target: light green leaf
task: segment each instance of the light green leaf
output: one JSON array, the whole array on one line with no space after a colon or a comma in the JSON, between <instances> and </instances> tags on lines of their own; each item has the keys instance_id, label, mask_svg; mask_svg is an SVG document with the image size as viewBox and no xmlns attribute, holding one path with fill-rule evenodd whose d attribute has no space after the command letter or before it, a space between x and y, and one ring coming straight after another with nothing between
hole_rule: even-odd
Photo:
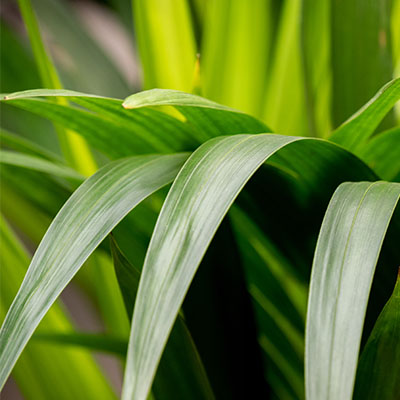
<instances>
[{"instance_id":1,"label":"light green leaf","mask_svg":"<svg viewBox=\"0 0 400 400\"><path fill-rule=\"evenodd\" d=\"M384 237L400 195L400 184L383 182L360 182L358 183L345 183L339 186L332 198L327 210L321 229L315 253L312 272L308 308L306 336L306 389L307 399L350 400L352 396L362 332L369 294L376 265Z\"/></svg>"},{"instance_id":2,"label":"light green leaf","mask_svg":"<svg viewBox=\"0 0 400 400\"><path fill-rule=\"evenodd\" d=\"M396 398L400 392L400 295L400 270L393 293L380 315L377 321L359 360L354 396L354 400L392 400Z\"/></svg>"},{"instance_id":3,"label":"light green leaf","mask_svg":"<svg viewBox=\"0 0 400 400\"><path fill-rule=\"evenodd\" d=\"M155 89L144 91L132 95L125 99L122 106L127 109L131 109L152 106L164 106L168 105L173 106L178 106L201 107L240 113L241 111L233 109L227 106L222 105L197 95L187 93L177 90Z\"/></svg>"},{"instance_id":4,"label":"light green leaf","mask_svg":"<svg viewBox=\"0 0 400 400\"><path fill-rule=\"evenodd\" d=\"M30 0L19 0L19 7L26 27L40 75L43 86L54 89L61 89L62 85L60 81L56 70L49 55L47 54L41 38L41 36L35 14ZM96 164L84 139L73 132L60 128L56 126L56 130L58 134L62 151L67 161L84 175L89 175L94 172L97 168ZM62 98L55 100L61 103L66 102Z\"/></svg>"},{"instance_id":5,"label":"light green leaf","mask_svg":"<svg viewBox=\"0 0 400 400\"><path fill-rule=\"evenodd\" d=\"M347 153L325 141L274 135L237 135L212 139L200 147L190 158L180 172L169 192L158 219L146 256L134 310L122 398L126 400L134 399L138 400L145 399L148 393L163 349L188 287L205 252L218 226L234 200L250 177L267 158L289 143L293 146L293 154L302 154L300 147L323 153L328 157L346 157ZM351 156L347 161L354 167L360 163ZM295 146L297 141L303 142Z\"/></svg>"},{"instance_id":6,"label":"light green leaf","mask_svg":"<svg viewBox=\"0 0 400 400\"><path fill-rule=\"evenodd\" d=\"M82 349L69 349L54 345L50 346L44 343L31 342L24 350L13 371L13 377L26 400L32 400L54 398L62 400L70 400L72 395L75 399L84 400L89 398L104 399L117 399L106 379L90 354ZM0 257L1 270L0 291L0 320L2 321L23 279L29 264L28 254L4 219L0 217L1 248ZM39 334L46 331L52 331L61 335L74 330L71 322L63 311L61 303L56 302L50 309L37 329Z\"/></svg>"},{"instance_id":7,"label":"light green leaf","mask_svg":"<svg viewBox=\"0 0 400 400\"><path fill-rule=\"evenodd\" d=\"M305 100L303 67L301 57L301 44L300 40L301 24L301 1L295 0L288 0L283 3L276 35L274 41L274 48L272 53L271 64L268 74L263 112L263 120L275 132L292 135L310 135L308 127L307 114L305 104Z\"/></svg>"},{"instance_id":8,"label":"light green leaf","mask_svg":"<svg viewBox=\"0 0 400 400\"><path fill-rule=\"evenodd\" d=\"M375 130L386 115L400 99L400 78L388 83L380 89L372 99L333 132L330 138L332 141L341 145L347 149L357 154L361 151L367 140L371 137Z\"/></svg>"},{"instance_id":9,"label":"light green leaf","mask_svg":"<svg viewBox=\"0 0 400 400\"><path fill-rule=\"evenodd\" d=\"M136 154L155 152L167 153L173 151L183 151L192 150L208 139L222 134L251 133L258 133L270 131L264 124L252 117L201 98L181 92L173 92L173 100L169 90L161 90L144 92L148 96L145 103L140 102L141 109L125 110L121 106L122 100L99 97L71 91L50 91L45 89L21 92L7 95L4 101L20 108L25 109L75 131L85 137L91 145L111 157L116 158ZM168 105L174 105L186 119L185 123L164 113L148 107L166 104L166 100ZM69 105L62 105L46 100L35 99L39 96L66 96L72 101L85 108L89 111ZM129 96L133 102L137 95L140 99L142 94ZM193 104L188 107L188 101Z\"/></svg>"},{"instance_id":10,"label":"light green leaf","mask_svg":"<svg viewBox=\"0 0 400 400\"><path fill-rule=\"evenodd\" d=\"M167 156L153 156L133 157L108 164L79 187L70 198L54 220L37 250L21 287L7 315L0 332L0 361L2 368L0 375L0 386L2 387L18 357L40 321L51 305L89 256L111 230L128 212L149 195L172 180L186 158L186 153Z\"/></svg>"},{"instance_id":11,"label":"light green leaf","mask_svg":"<svg viewBox=\"0 0 400 400\"><path fill-rule=\"evenodd\" d=\"M189 331L183 318L179 316L178 317L166 346L165 352L160 362L160 366L156 376L153 388L153 393L158 397L172 400L177 398L186 399L197 399L201 400L214 398L213 393L201 360ZM135 268L122 253L113 237L111 237L111 250L113 257L114 265L120 287L124 300L127 315L131 318L139 283L140 271Z\"/></svg>"},{"instance_id":12,"label":"light green leaf","mask_svg":"<svg viewBox=\"0 0 400 400\"><path fill-rule=\"evenodd\" d=\"M254 116L261 117L269 61L273 20L273 16L271 11L272 5L270 0L236 1L226 0L208 2L203 27L203 36L200 60L200 78L202 93L206 97L249 113Z\"/></svg>"},{"instance_id":13,"label":"light green leaf","mask_svg":"<svg viewBox=\"0 0 400 400\"><path fill-rule=\"evenodd\" d=\"M143 71L145 89L150 89L155 87L190 91L192 86L196 55L196 46L188 2L184 0L132 0L134 24Z\"/></svg>"}]
</instances>

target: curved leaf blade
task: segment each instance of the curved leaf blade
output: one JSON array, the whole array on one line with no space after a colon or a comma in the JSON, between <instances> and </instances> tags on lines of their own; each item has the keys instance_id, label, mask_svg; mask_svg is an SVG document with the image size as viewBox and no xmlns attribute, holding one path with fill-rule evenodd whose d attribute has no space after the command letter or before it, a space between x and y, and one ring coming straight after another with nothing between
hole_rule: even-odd
<instances>
[{"instance_id":1,"label":"curved leaf blade","mask_svg":"<svg viewBox=\"0 0 400 400\"><path fill-rule=\"evenodd\" d=\"M0 330L0 363L2 367L0 374L0 387L2 387L18 357L40 321L51 305L89 256L119 221L142 200L171 181L179 170L187 156L186 153L166 156L153 156L133 157L108 164L80 186L65 204L53 221L34 256L25 278Z\"/></svg>"},{"instance_id":2,"label":"curved leaf blade","mask_svg":"<svg viewBox=\"0 0 400 400\"><path fill-rule=\"evenodd\" d=\"M334 131L330 138L330 140L341 145L347 149L358 154L383 119L386 115L400 99L400 77L388 83L379 90L375 96L358 111Z\"/></svg>"},{"instance_id":3,"label":"curved leaf blade","mask_svg":"<svg viewBox=\"0 0 400 400\"><path fill-rule=\"evenodd\" d=\"M178 316L160 363L160 367L157 373L152 390L156 397L165 398L186 398L203 400L208 399L214 399L214 395L201 359L195 344L183 318ZM113 237L111 236L110 244L113 258L114 266L121 292L123 296L126 310L129 318L132 316L133 309L140 278L140 271L134 267L121 251ZM128 347L126 341L124 356Z\"/></svg>"},{"instance_id":4,"label":"curved leaf blade","mask_svg":"<svg viewBox=\"0 0 400 400\"><path fill-rule=\"evenodd\" d=\"M132 95L126 98L123 103L123 107L127 109L131 109L152 106L179 106L200 107L242 113L241 111L220 104L197 95L186 93L178 90L160 89L150 89L152 90L143 91Z\"/></svg>"},{"instance_id":5,"label":"curved leaf blade","mask_svg":"<svg viewBox=\"0 0 400 400\"><path fill-rule=\"evenodd\" d=\"M361 182L357 183L345 183L339 186L332 198L322 225L315 253L312 273L308 307L306 334L306 355L305 359L307 399L337 399L350 400L352 396L362 332L369 294L376 265L384 237L400 195L400 184L383 182Z\"/></svg>"},{"instance_id":6,"label":"curved leaf blade","mask_svg":"<svg viewBox=\"0 0 400 400\"><path fill-rule=\"evenodd\" d=\"M164 346L186 292L200 262L215 232L232 203L250 177L267 158L288 144L303 140L305 145L309 142L311 146L329 148L329 152L335 150L340 153L348 153L336 147L332 148L330 143L321 140L275 135L237 135L212 139L196 150L183 167L170 190L159 216L147 253L134 310L122 398L126 400L134 399L138 400L145 399L149 390Z\"/></svg>"}]
</instances>

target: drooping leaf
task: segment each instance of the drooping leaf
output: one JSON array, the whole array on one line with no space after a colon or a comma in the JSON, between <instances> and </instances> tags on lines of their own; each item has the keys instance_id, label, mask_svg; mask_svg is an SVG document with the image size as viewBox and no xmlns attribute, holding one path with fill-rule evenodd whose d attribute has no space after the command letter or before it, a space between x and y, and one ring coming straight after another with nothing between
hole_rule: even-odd
<instances>
[{"instance_id":1,"label":"drooping leaf","mask_svg":"<svg viewBox=\"0 0 400 400\"><path fill-rule=\"evenodd\" d=\"M307 148L337 157L346 152L323 141L276 135L238 135L213 139L200 147L190 158L180 172L169 192L158 219L146 256L134 310L122 398L126 400L134 399L145 399L148 393L164 346L185 294L200 262L218 226L234 200L250 177L267 158L290 143L294 147L297 141ZM357 159L350 157L349 164L360 165ZM364 173L368 175L367 168Z\"/></svg>"},{"instance_id":2,"label":"drooping leaf","mask_svg":"<svg viewBox=\"0 0 400 400\"><path fill-rule=\"evenodd\" d=\"M68 349L58 346L32 342L24 350L13 371L13 377L17 383L19 389L26 400L35 400L39 398L54 398L66 400L72 397L82 400L90 398L107 399L116 399L115 394L92 357L87 352L80 349ZM0 316L2 321L7 309L10 305L22 281L29 263L29 258L26 251L4 219L1 216L0 221L1 244L0 261L1 265ZM64 312L60 303L56 302L50 309L38 329L39 333L51 330L61 335L74 330L72 324Z\"/></svg>"},{"instance_id":3,"label":"drooping leaf","mask_svg":"<svg viewBox=\"0 0 400 400\"><path fill-rule=\"evenodd\" d=\"M8 313L0 331L0 357L2 368L0 375L0 385L3 385L18 357L38 324L56 298L89 256L118 222L143 199L172 180L187 156L186 153L168 156L154 156L132 157L109 164L82 184L67 202L54 220L36 252L24 281Z\"/></svg>"},{"instance_id":4,"label":"drooping leaf","mask_svg":"<svg viewBox=\"0 0 400 400\"><path fill-rule=\"evenodd\" d=\"M388 83L380 89L372 99L333 132L330 138L330 140L343 146L347 149L357 154L360 152L367 141L372 135L379 124L390 110L400 98L400 78Z\"/></svg>"},{"instance_id":5,"label":"drooping leaf","mask_svg":"<svg viewBox=\"0 0 400 400\"><path fill-rule=\"evenodd\" d=\"M337 399L350 400L352 396L362 332L372 280L384 237L400 195L400 184L383 182L343 183L333 195L322 225L315 254L311 279L307 318L305 366L306 370L306 389L307 399Z\"/></svg>"},{"instance_id":6,"label":"drooping leaf","mask_svg":"<svg viewBox=\"0 0 400 400\"><path fill-rule=\"evenodd\" d=\"M214 396L203 365L193 340L184 320L179 316L175 324L167 344L165 352L160 362L160 366L156 376L152 390L156 397L168 399L213 399ZM120 250L115 240L111 236L111 251L113 256L114 264L118 280L124 300L127 314L131 318L139 284L140 272L131 264Z\"/></svg>"},{"instance_id":7,"label":"drooping leaf","mask_svg":"<svg viewBox=\"0 0 400 400\"><path fill-rule=\"evenodd\" d=\"M392 295L384 308L377 321L360 358L357 373L354 395L355 400L361 399L370 400L392 400L396 398L400 392L400 283L400 275L399 275Z\"/></svg>"},{"instance_id":8,"label":"drooping leaf","mask_svg":"<svg viewBox=\"0 0 400 400\"><path fill-rule=\"evenodd\" d=\"M43 89L9 94L2 98L5 102L27 110L73 130L84 136L91 145L111 157L116 158L136 154L155 152L167 153L173 151L181 151L192 150L208 139L222 134L251 133L258 133L271 131L262 123L250 116L225 107L198 97L180 92L172 92L175 98L171 99L171 91L167 90L149 91L144 93L151 94L144 103L140 103L141 109L125 110L121 107L122 100L106 98L70 91L51 91ZM88 111L78 107L60 105L50 101L34 98L40 96L65 96L71 101L85 107ZM175 106L186 118L185 122L152 108L159 105L166 104ZM130 101L136 102L135 95L129 97ZM143 95L138 94L139 101Z\"/></svg>"}]
</instances>

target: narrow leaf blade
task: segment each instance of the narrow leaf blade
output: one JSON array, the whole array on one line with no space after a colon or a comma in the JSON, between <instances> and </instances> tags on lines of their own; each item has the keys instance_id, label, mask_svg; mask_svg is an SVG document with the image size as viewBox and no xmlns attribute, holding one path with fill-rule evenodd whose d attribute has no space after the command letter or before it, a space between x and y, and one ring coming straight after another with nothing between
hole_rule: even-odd
<instances>
[{"instance_id":1,"label":"narrow leaf blade","mask_svg":"<svg viewBox=\"0 0 400 400\"><path fill-rule=\"evenodd\" d=\"M350 400L352 396L362 332L369 294L376 265L384 237L400 195L400 184L383 182L361 182L359 183L345 183L339 186L332 198L322 225L314 258L308 307L306 338L306 392L308 400L319 399L337 399Z\"/></svg>"},{"instance_id":2,"label":"narrow leaf blade","mask_svg":"<svg viewBox=\"0 0 400 400\"><path fill-rule=\"evenodd\" d=\"M153 156L133 157L109 164L82 184L66 203L54 220L42 241L33 259L20 289L8 313L0 331L0 357L2 368L0 375L0 386L4 385L5 381L22 350L45 313L84 262L116 224L137 204L152 193L172 180L188 155L178 154L170 156Z\"/></svg>"}]
</instances>

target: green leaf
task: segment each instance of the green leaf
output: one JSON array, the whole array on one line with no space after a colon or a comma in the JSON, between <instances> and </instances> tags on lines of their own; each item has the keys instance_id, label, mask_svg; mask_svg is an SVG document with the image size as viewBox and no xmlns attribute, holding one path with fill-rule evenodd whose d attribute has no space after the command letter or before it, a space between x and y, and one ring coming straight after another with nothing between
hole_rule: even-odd
<instances>
[{"instance_id":1,"label":"green leaf","mask_svg":"<svg viewBox=\"0 0 400 400\"><path fill-rule=\"evenodd\" d=\"M71 179L75 181L82 182L84 177L73 169L65 165L59 164L37 157L19 153L11 151L0 150L0 163L5 164L21 167L38 171L43 172L49 174Z\"/></svg>"},{"instance_id":2,"label":"green leaf","mask_svg":"<svg viewBox=\"0 0 400 400\"><path fill-rule=\"evenodd\" d=\"M19 5L28 33L43 86L54 89L61 89L62 86L55 68L43 45L37 21L30 0L19 0ZM55 127L58 133L62 151L69 163L85 175L89 175L94 172L97 168L86 142L81 137L70 131ZM66 100L60 99L56 100L62 103Z\"/></svg>"},{"instance_id":3,"label":"green leaf","mask_svg":"<svg viewBox=\"0 0 400 400\"><path fill-rule=\"evenodd\" d=\"M196 58L196 46L188 2L184 0L132 0L134 24L143 71L145 88L150 89L155 87L190 91L192 87L193 76Z\"/></svg>"},{"instance_id":4,"label":"green leaf","mask_svg":"<svg viewBox=\"0 0 400 400\"><path fill-rule=\"evenodd\" d=\"M13 377L25 399L30 400L53 398L67 400L72 397L82 400L90 398L103 399L115 399L116 397L106 379L90 354L82 349L68 349L55 345L50 346L45 343L30 342L24 350L13 371ZM23 279L29 263L29 258L26 251L4 219L0 217L1 248L0 257L2 279L0 281L0 319L3 320L6 310L10 305ZM73 330L72 324L63 310L61 303L56 302L50 309L38 327L38 334L47 331L53 331L61 335Z\"/></svg>"},{"instance_id":5,"label":"green leaf","mask_svg":"<svg viewBox=\"0 0 400 400\"><path fill-rule=\"evenodd\" d=\"M5 381L17 359L36 327L51 305L89 256L111 230L128 212L149 195L172 180L187 156L185 153L167 156L153 156L133 157L108 164L79 187L70 198L54 220L37 250L21 287L7 315L0 332L0 357L2 368L0 375L0 386L4 385Z\"/></svg>"},{"instance_id":6,"label":"green leaf","mask_svg":"<svg viewBox=\"0 0 400 400\"><path fill-rule=\"evenodd\" d=\"M43 331L34 334L32 337L32 343L38 342L36 343L56 344L65 347L63 346L81 347L87 350L104 353L109 353L118 356L122 358L125 357L127 348L127 340L116 337L106 334L100 334L77 332L66 332L60 333L47 331Z\"/></svg>"},{"instance_id":7,"label":"green leaf","mask_svg":"<svg viewBox=\"0 0 400 400\"><path fill-rule=\"evenodd\" d=\"M393 293L380 315L376 323L360 358L357 373L354 395L355 400L361 399L370 400L392 400L396 398L400 392L400 315L400 270Z\"/></svg>"},{"instance_id":8,"label":"green leaf","mask_svg":"<svg viewBox=\"0 0 400 400\"><path fill-rule=\"evenodd\" d=\"M200 262L218 226L234 200L250 177L267 158L289 143L293 146L293 154L303 154L299 147L323 153L326 157L339 157L346 153L325 141L275 135L237 135L212 139L196 150L183 167L170 190L159 216L146 256L134 310L122 398L126 400L134 398L138 400L146 398L149 390L164 346L185 294ZM350 157L349 162L354 167L360 163L354 158Z\"/></svg>"},{"instance_id":9,"label":"green leaf","mask_svg":"<svg viewBox=\"0 0 400 400\"><path fill-rule=\"evenodd\" d=\"M362 332L371 285L383 240L400 195L400 184L383 182L362 182L358 183L345 183L339 186L332 198L327 210L321 229L315 253L311 279L307 318L305 367L306 371L306 389L307 399L337 399L350 400L352 396Z\"/></svg>"},{"instance_id":10,"label":"green leaf","mask_svg":"<svg viewBox=\"0 0 400 400\"><path fill-rule=\"evenodd\" d=\"M0 129L0 144L1 148L7 148L31 155L36 156L52 161L62 161L61 157L57 154L50 151L36 143L30 140L24 138L14 133L12 133L1 128Z\"/></svg>"},{"instance_id":11,"label":"green leaf","mask_svg":"<svg viewBox=\"0 0 400 400\"><path fill-rule=\"evenodd\" d=\"M263 120L271 127L274 132L291 135L310 135L308 127L307 114L305 104L304 82L303 67L301 57L301 44L300 40L301 24L301 1L293 0L288 0L283 3L276 35L274 41L274 48L272 53L271 64L268 74L263 112Z\"/></svg>"},{"instance_id":12,"label":"green leaf","mask_svg":"<svg viewBox=\"0 0 400 400\"><path fill-rule=\"evenodd\" d=\"M372 138L363 149L360 153L360 157L384 180L400 182L400 127L396 127L387 131L380 133Z\"/></svg>"},{"instance_id":13,"label":"green leaf","mask_svg":"<svg viewBox=\"0 0 400 400\"><path fill-rule=\"evenodd\" d=\"M201 107L240 113L243 111L236 110L224 105L222 105L197 95L187 93L177 90L155 89L144 91L132 95L126 98L123 103L123 107L127 109L131 109L152 106L164 106L168 105L173 106L178 106Z\"/></svg>"},{"instance_id":14,"label":"green leaf","mask_svg":"<svg viewBox=\"0 0 400 400\"><path fill-rule=\"evenodd\" d=\"M213 393L201 360L189 331L183 319L179 315L166 346L165 352L160 362L160 366L154 381L153 392L156 397L174 399L178 398L183 399L214 399ZM124 300L127 314L131 318L139 282L140 273L127 259L122 253L113 237L111 235L111 251L113 256L114 264L118 280Z\"/></svg>"},{"instance_id":15,"label":"green leaf","mask_svg":"<svg viewBox=\"0 0 400 400\"><path fill-rule=\"evenodd\" d=\"M371 1L357 0L331 0L331 38L333 91L332 108L334 126L337 126L347 119L369 99L376 91L393 77L391 50L390 17L392 0ZM392 119L386 128L391 127Z\"/></svg>"},{"instance_id":16,"label":"green leaf","mask_svg":"<svg viewBox=\"0 0 400 400\"><path fill-rule=\"evenodd\" d=\"M125 110L121 107L122 100L99 97L71 91L55 91L43 89L22 92L6 95L3 101L32 112L73 130L85 137L91 145L111 157L116 158L136 154L192 150L208 139L222 134L251 133L258 133L270 131L265 125L253 117L219 105L197 96L193 96L182 92L172 92L174 95L171 101L171 90L147 91L146 95L151 94L144 103L140 103L141 109ZM186 119L185 122L148 107L167 103L175 106ZM70 100L88 109L77 108L71 105L62 105L46 100L37 100L37 96L67 96ZM135 101L136 95L140 99L142 94L129 96L130 101ZM188 107L188 101L195 105Z\"/></svg>"},{"instance_id":17,"label":"green leaf","mask_svg":"<svg viewBox=\"0 0 400 400\"><path fill-rule=\"evenodd\" d=\"M330 138L332 141L341 145L347 149L357 154L361 151L380 123L386 115L400 99L400 78L391 81L381 88L372 99L333 132Z\"/></svg>"},{"instance_id":18,"label":"green leaf","mask_svg":"<svg viewBox=\"0 0 400 400\"><path fill-rule=\"evenodd\" d=\"M203 26L203 36L200 60L200 78L202 93L206 97L241 110L258 117L262 116L262 110L270 51L273 16L271 12L272 2L267 0L239 1L221 0L209 2Z\"/></svg>"},{"instance_id":19,"label":"green leaf","mask_svg":"<svg viewBox=\"0 0 400 400\"><path fill-rule=\"evenodd\" d=\"M331 131L331 94L332 86L330 29L331 1L322 1L302 0L301 23L301 43L306 102L306 107L308 118L308 126L312 136L326 137Z\"/></svg>"},{"instance_id":20,"label":"green leaf","mask_svg":"<svg viewBox=\"0 0 400 400\"><path fill-rule=\"evenodd\" d=\"M265 124L253 117L242 112L206 99L202 97L178 91L170 90L155 89L138 93L128 97L123 104L125 108L134 108L160 106L173 106L186 118L188 125L195 128L198 132L197 136L204 141L210 138L221 135L241 133L263 133L272 131ZM199 133L203 134L201 137Z\"/></svg>"}]
</instances>

